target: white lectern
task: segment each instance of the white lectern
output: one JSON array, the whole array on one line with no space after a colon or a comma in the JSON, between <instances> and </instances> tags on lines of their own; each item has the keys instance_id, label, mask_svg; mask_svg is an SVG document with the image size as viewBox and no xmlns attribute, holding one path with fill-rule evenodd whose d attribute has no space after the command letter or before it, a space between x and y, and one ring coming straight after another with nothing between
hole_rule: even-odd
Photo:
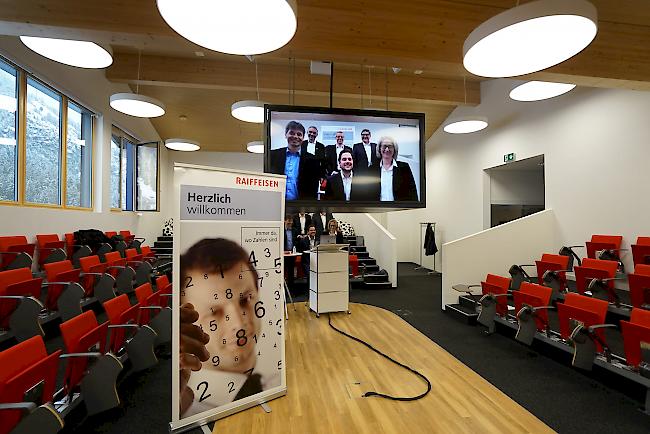
<instances>
[{"instance_id":1,"label":"white lectern","mask_svg":"<svg viewBox=\"0 0 650 434\"><path fill-rule=\"evenodd\" d=\"M320 244L310 251L309 301L310 309L316 313L318 317L320 313L348 311L349 291L348 250L342 250L350 244Z\"/></svg>"}]
</instances>

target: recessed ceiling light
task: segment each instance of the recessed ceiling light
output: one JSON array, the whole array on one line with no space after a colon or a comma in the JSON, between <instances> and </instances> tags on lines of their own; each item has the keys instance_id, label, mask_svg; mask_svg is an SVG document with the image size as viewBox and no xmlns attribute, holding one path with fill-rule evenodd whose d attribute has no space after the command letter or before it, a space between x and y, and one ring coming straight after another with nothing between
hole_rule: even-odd
<instances>
[{"instance_id":1,"label":"recessed ceiling light","mask_svg":"<svg viewBox=\"0 0 650 434\"><path fill-rule=\"evenodd\" d=\"M205 57L205 53L202 51L195 51L194 53L196 57Z\"/></svg>"},{"instance_id":2,"label":"recessed ceiling light","mask_svg":"<svg viewBox=\"0 0 650 434\"><path fill-rule=\"evenodd\" d=\"M531 81L518 86L511 91L509 95L511 99L519 101L536 101L548 99L567 93L577 86L574 84L560 83L537 81Z\"/></svg>"},{"instance_id":3,"label":"recessed ceiling light","mask_svg":"<svg viewBox=\"0 0 650 434\"><path fill-rule=\"evenodd\" d=\"M264 123L264 102L255 100L246 100L234 103L231 108L232 116L242 121L254 123Z\"/></svg>"},{"instance_id":4,"label":"recessed ceiling light","mask_svg":"<svg viewBox=\"0 0 650 434\"><path fill-rule=\"evenodd\" d=\"M423 70L421 70L417 69L419 70L414 70L414 74L417 75L421 75L423 72Z\"/></svg>"},{"instance_id":5,"label":"recessed ceiling light","mask_svg":"<svg viewBox=\"0 0 650 434\"><path fill-rule=\"evenodd\" d=\"M163 103L156 99L139 94L129 93L117 93L110 96L110 106L114 109L120 112L131 116L147 118L159 117L165 114L165 107Z\"/></svg>"},{"instance_id":6,"label":"recessed ceiling light","mask_svg":"<svg viewBox=\"0 0 650 434\"><path fill-rule=\"evenodd\" d=\"M248 152L255 153L259 154L264 153L264 142L262 141L252 141L247 144L247 148Z\"/></svg>"},{"instance_id":7,"label":"recessed ceiling light","mask_svg":"<svg viewBox=\"0 0 650 434\"><path fill-rule=\"evenodd\" d=\"M213 50L229 54L244 55L261 54L276 50L287 44L294 36L297 26L296 0L260 0L252 1L230 0L226 1L202 0L157 0L158 11L169 26L183 37L200 46Z\"/></svg>"},{"instance_id":8,"label":"recessed ceiling light","mask_svg":"<svg viewBox=\"0 0 650 434\"><path fill-rule=\"evenodd\" d=\"M172 150L179 151L186 151L184 152L196 151L200 149L200 145L198 142L186 139L180 138L171 138L166 140L165 141L165 147Z\"/></svg>"},{"instance_id":9,"label":"recessed ceiling light","mask_svg":"<svg viewBox=\"0 0 650 434\"><path fill-rule=\"evenodd\" d=\"M112 64L113 60L110 48L106 49L93 42L28 36L20 36L20 40L29 48L33 51L51 60L71 66L90 69L105 68Z\"/></svg>"},{"instance_id":10,"label":"recessed ceiling light","mask_svg":"<svg viewBox=\"0 0 650 434\"><path fill-rule=\"evenodd\" d=\"M485 129L488 125L487 118L481 117L473 117L469 118L456 120L445 125L443 129L446 132L452 134L466 134L476 132Z\"/></svg>"},{"instance_id":11,"label":"recessed ceiling light","mask_svg":"<svg viewBox=\"0 0 650 434\"><path fill-rule=\"evenodd\" d=\"M463 62L466 69L473 74L486 77L511 77L539 71L558 64L572 57L588 46L597 34L597 9L587 0L536 0L505 11L486 21L470 33L463 46Z\"/></svg>"}]
</instances>

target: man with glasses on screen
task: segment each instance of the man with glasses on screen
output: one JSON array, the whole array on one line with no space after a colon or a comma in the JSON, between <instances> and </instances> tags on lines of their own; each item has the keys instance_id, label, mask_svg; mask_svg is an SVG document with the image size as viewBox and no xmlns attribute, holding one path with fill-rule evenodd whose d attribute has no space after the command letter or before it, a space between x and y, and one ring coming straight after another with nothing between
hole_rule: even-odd
<instances>
[{"instance_id":1,"label":"man with glasses on screen","mask_svg":"<svg viewBox=\"0 0 650 434\"><path fill-rule=\"evenodd\" d=\"M287 141L287 146L282 148L271 150L270 155L270 163L271 173L282 174L287 175L286 186L286 200L309 199L313 200L317 199L318 177L319 174L317 161L313 155L302 149L302 145L305 133L305 128L301 123L294 121L290 121L285 128L285 137Z\"/></svg>"},{"instance_id":2,"label":"man with glasses on screen","mask_svg":"<svg viewBox=\"0 0 650 434\"><path fill-rule=\"evenodd\" d=\"M366 128L361 131L361 138L362 142L354 144L353 149L353 156L355 164L355 170L358 174L362 174L368 172L371 166L378 166L379 162L379 157L378 159L376 149L377 143L370 143L371 133L369 129Z\"/></svg>"}]
</instances>

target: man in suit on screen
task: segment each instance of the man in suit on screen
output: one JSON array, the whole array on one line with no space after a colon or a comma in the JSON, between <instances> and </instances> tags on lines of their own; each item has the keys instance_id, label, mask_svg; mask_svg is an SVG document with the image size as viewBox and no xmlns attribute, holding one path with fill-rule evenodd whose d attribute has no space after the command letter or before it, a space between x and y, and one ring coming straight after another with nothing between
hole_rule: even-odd
<instances>
[{"instance_id":1,"label":"man in suit on screen","mask_svg":"<svg viewBox=\"0 0 650 434\"><path fill-rule=\"evenodd\" d=\"M310 126L307 130L307 140L302 141L302 153L307 153L307 155L313 155L316 160L319 167L319 176L322 180L328 175L327 170L328 166L328 162L326 157L325 146L323 143L316 141L319 133L318 128L314 126Z\"/></svg>"},{"instance_id":2,"label":"man in suit on screen","mask_svg":"<svg viewBox=\"0 0 650 434\"><path fill-rule=\"evenodd\" d=\"M341 131L337 131L335 134L336 145L329 145L325 148L327 163L327 175L329 176L338 171L339 170L338 161L339 154L345 149L352 150L349 146L344 145L344 133Z\"/></svg>"},{"instance_id":3,"label":"man in suit on screen","mask_svg":"<svg viewBox=\"0 0 650 434\"><path fill-rule=\"evenodd\" d=\"M371 166L378 166L379 162L376 151L376 143L370 143L371 133L369 129L362 129L361 134L362 142L354 144L353 149L353 156L356 174L360 174L368 172Z\"/></svg>"},{"instance_id":4,"label":"man in suit on screen","mask_svg":"<svg viewBox=\"0 0 650 434\"><path fill-rule=\"evenodd\" d=\"M355 176L353 171L354 167L354 162L351 149L347 148L339 154L339 164L340 168L339 173L335 174L328 178L324 199L326 200L353 201L363 201L372 200L374 195L378 195L378 179L361 175Z\"/></svg>"}]
</instances>

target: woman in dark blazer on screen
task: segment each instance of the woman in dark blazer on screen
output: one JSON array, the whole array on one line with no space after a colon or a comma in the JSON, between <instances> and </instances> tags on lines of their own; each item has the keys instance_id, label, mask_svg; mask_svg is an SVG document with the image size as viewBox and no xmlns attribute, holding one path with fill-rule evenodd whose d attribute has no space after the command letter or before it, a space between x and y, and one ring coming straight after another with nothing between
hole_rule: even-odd
<instances>
[{"instance_id":1,"label":"woman in dark blazer on screen","mask_svg":"<svg viewBox=\"0 0 650 434\"><path fill-rule=\"evenodd\" d=\"M408 163L397 161L398 153L398 145L395 139L391 137L386 136L381 138L377 146L377 154L380 159L379 166L380 188L380 201L417 201L418 199L416 186L412 172Z\"/></svg>"}]
</instances>

